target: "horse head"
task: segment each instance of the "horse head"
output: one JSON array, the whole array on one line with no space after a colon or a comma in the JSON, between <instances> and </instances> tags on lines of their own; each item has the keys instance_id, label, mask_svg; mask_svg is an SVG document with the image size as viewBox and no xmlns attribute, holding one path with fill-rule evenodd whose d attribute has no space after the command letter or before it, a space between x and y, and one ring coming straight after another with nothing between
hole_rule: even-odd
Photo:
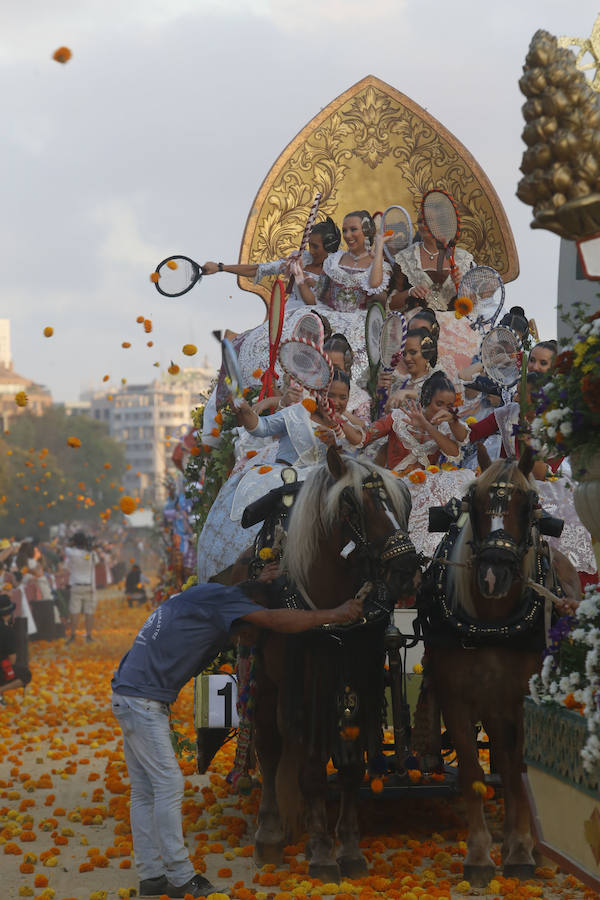
<instances>
[{"instance_id":1,"label":"horse head","mask_svg":"<svg viewBox=\"0 0 600 900\"><path fill-rule=\"evenodd\" d=\"M472 539L471 543L475 583L480 594L487 600L505 598L521 580L525 557L532 545L532 525L538 500L537 493L531 488L528 478L533 466L533 453L528 446L518 461L500 460L490 463L487 452L479 457L483 472L468 493L467 502L472 530Z\"/></svg>"},{"instance_id":2,"label":"horse head","mask_svg":"<svg viewBox=\"0 0 600 900\"><path fill-rule=\"evenodd\" d=\"M385 471L363 463L360 481L355 477L342 488L339 498L339 540L341 544L340 555L348 564L353 564L368 573L369 581L383 582L394 595L412 592L414 576L418 567L417 554L407 529L407 519L410 508L409 494L404 485ZM327 454L328 469L338 483L348 482L348 466L335 448L331 447Z\"/></svg>"}]
</instances>

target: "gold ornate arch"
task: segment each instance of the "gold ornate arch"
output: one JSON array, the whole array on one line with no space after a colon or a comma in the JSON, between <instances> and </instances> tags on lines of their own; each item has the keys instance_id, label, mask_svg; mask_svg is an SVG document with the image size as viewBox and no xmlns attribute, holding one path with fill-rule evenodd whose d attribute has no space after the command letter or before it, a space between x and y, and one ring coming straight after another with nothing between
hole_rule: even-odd
<instances>
[{"instance_id":1,"label":"gold ornate arch","mask_svg":"<svg viewBox=\"0 0 600 900\"><path fill-rule=\"evenodd\" d=\"M466 148L432 116L408 97L370 74L334 100L314 117L287 146L270 169L257 194L247 219L239 256L240 263L253 263L280 258L298 247L306 219L315 193L319 190L322 194L318 220L330 215L340 226L344 213L356 209L381 210L394 203L405 207L414 219L423 193L435 187L447 190L454 196L460 209L462 230L460 244L473 253L478 263L494 266L506 281L514 280L519 274L518 257L511 229L499 198L484 172ZM270 292L267 286L254 284L248 278L238 278L239 287L260 294L267 304Z\"/></svg>"}]
</instances>

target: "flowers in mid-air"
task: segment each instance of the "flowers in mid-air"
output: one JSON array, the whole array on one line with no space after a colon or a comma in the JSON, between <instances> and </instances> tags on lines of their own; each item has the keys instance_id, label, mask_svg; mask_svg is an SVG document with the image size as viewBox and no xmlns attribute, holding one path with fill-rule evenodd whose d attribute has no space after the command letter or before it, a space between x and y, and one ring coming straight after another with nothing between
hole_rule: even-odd
<instances>
[{"instance_id":1,"label":"flowers in mid-air","mask_svg":"<svg viewBox=\"0 0 600 900\"><path fill-rule=\"evenodd\" d=\"M52 336L54 332L54 329L50 326L46 326L43 330L43 335L48 338Z\"/></svg>"},{"instance_id":2,"label":"flowers in mid-air","mask_svg":"<svg viewBox=\"0 0 600 900\"><path fill-rule=\"evenodd\" d=\"M182 348L182 353L187 356L194 356L197 352L197 347L193 344L185 344Z\"/></svg>"},{"instance_id":3,"label":"flowers in mid-air","mask_svg":"<svg viewBox=\"0 0 600 900\"><path fill-rule=\"evenodd\" d=\"M20 391L15 394L15 402L17 406L22 407L26 407L28 400L28 394L24 391Z\"/></svg>"},{"instance_id":4,"label":"flowers in mid-air","mask_svg":"<svg viewBox=\"0 0 600 900\"><path fill-rule=\"evenodd\" d=\"M64 46L60 46L54 53L52 59L62 64L63 64L69 61L72 57L72 52L69 47Z\"/></svg>"},{"instance_id":5,"label":"flowers in mid-air","mask_svg":"<svg viewBox=\"0 0 600 900\"><path fill-rule=\"evenodd\" d=\"M69 447L73 448L77 448L81 447L81 441L78 437L74 436L69 436L67 439L67 443Z\"/></svg>"}]
</instances>

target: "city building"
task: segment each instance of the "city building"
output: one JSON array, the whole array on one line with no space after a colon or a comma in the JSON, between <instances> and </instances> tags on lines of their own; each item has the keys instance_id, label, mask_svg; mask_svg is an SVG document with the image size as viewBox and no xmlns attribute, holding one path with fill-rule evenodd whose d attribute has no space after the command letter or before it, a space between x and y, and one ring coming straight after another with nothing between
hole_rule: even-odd
<instances>
[{"instance_id":1,"label":"city building","mask_svg":"<svg viewBox=\"0 0 600 900\"><path fill-rule=\"evenodd\" d=\"M11 355L10 319L0 319L0 423L3 430L8 430L12 421L18 416L28 412L34 415L41 415L46 409L52 405L52 397L49 389L14 371ZM24 391L28 397L26 406L18 406L15 401L15 395Z\"/></svg>"},{"instance_id":2,"label":"city building","mask_svg":"<svg viewBox=\"0 0 600 900\"><path fill-rule=\"evenodd\" d=\"M183 370L178 376L167 375L149 384L127 384L93 393L90 398L90 416L107 424L112 437L124 444L128 466L123 483L126 494L141 498L146 504L161 504L166 496L165 482L168 475L176 472L171 456L179 439L192 427L191 410L205 402L215 373L208 367Z\"/></svg>"}]
</instances>

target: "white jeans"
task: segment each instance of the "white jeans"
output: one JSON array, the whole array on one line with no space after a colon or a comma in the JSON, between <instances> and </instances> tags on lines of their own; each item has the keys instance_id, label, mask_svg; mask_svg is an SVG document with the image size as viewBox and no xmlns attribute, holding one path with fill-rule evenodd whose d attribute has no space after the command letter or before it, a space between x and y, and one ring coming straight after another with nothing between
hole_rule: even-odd
<instances>
[{"instance_id":1,"label":"white jeans","mask_svg":"<svg viewBox=\"0 0 600 900\"><path fill-rule=\"evenodd\" d=\"M181 806L184 790L184 781L170 739L169 708L167 704L158 701L112 693L112 708L123 732L125 760L127 764L131 788L130 816L136 869L140 880L166 875L170 883L180 887L196 874L183 840Z\"/></svg>"}]
</instances>

